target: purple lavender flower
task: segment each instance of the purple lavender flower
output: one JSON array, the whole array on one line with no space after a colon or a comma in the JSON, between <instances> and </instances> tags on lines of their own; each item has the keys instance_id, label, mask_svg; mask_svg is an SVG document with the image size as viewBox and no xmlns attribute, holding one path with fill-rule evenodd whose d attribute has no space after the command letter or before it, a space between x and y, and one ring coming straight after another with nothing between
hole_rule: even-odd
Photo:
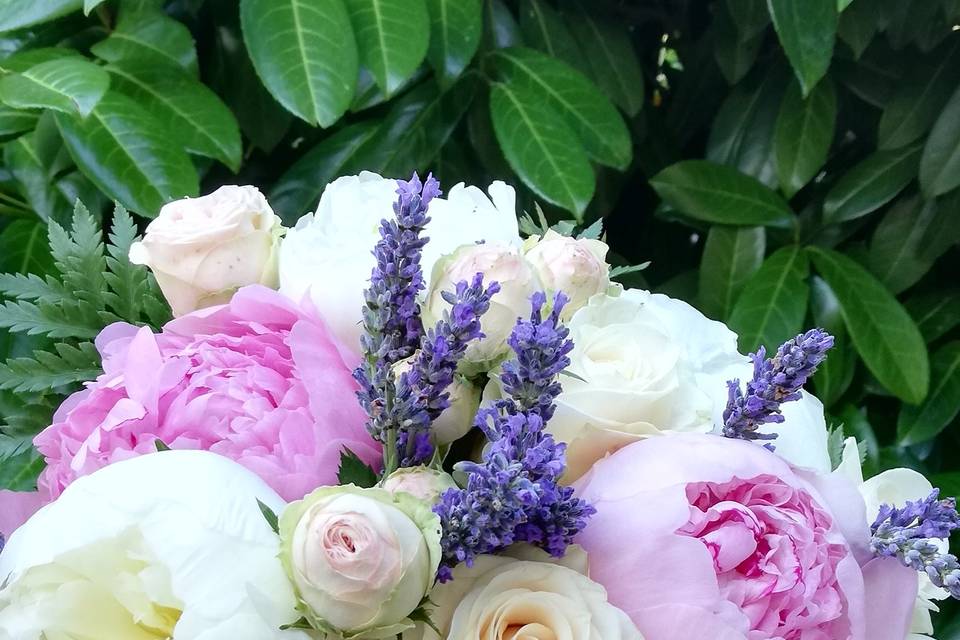
<instances>
[{"instance_id":1,"label":"purple lavender flower","mask_svg":"<svg viewBox=\"0 0 960 640\"><path fill-rule=\"evenodd\" d=\"M739 380L728 381L728 402L723 415L724 421L723 436L751 440L771 440L777 437L775 433L766 434L758 433L757 429L766 423L780 423L784 421L780 408L781 403L800 399L800 390L826 356L826 351L834 345L834 337L820 329L813 329L782 344L772 359L765 359L766 350L762 346L751 356L754 366L753 378L747 383L746 394L741 388Z\"/></svg>"},{"instance_id":2,"label":"purple lavender flower","mask_svg":"<svg viewBox=\"0 0 960 640\"><path fill-rule=\"evenodd\" d=\"M532 297L533 310L529 321L519 320L509 340L516 357L504 365L502 380L509 397L479 411L475 423L490 440L480 464L468 463L464 468L468 477L466 489L449 489L433 510L440 516L443 532L441 543L443 556L438 576L441 581L450 580L452 568L461 561L471 566L477 555L499 551L518 541L533 543L555 556L561 556L594 511L593 507L574 496L572 488L559 486L559 480L565 469L565 446L544 432L546 420L554 412L554 401L562 388L555 378L569 363L567 355L573 347L567 331L559 322L559 314L567 299L560 293L556 296L552 313L545 319L541 313L546 299L542 292Z\"/></svg>"},{"instance_id":3,"label":"purple lavender flower","mask_svg":"<svg viewBox=\"0 0 960 640\"><path fill-rule=\"evenodd\" d=\"M947 553L941 553L938 544L939 540L948 538L953 530L960 528L960 516L957 512L955 498L938 499L940 489L935 489L923 500L909 501L900 509L887 504L881 505L878 515L871 527L871 548L877 556L896 557L905 565L927 574L934 585L947 589L954 598L960 599L960 564L954 555Z\"/></svg>"}]
</instances>

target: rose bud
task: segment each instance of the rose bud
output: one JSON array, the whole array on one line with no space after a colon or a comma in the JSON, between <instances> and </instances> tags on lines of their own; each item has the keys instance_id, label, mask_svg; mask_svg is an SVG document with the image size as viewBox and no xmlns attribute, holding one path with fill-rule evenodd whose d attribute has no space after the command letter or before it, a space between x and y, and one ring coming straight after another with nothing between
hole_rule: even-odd
<instances>
[{"instance_id":1,"label":"rose bud","mask_svg":"<svg viewBox=\"0 0 960 640\"><path fill-rule=\"evenodd\" d=\"M563 291L571 301L563 308L562 319L567 320L594 295L605 292L610 285L609 266L605 260L608 249L607 245L599 240L587 239L576 239L548 230L544 236L527 250L525 257L533 267L542 285L549 291Z\"/></svg>"},{"instance_id":2,"label":"rose bud","mask_svg":"<svg viewBox=\"0 0 960 640\"><path fill-rule=\"evenodd\" d=\"M423 466L400 468L390 475L383 484L383 488L391 493L404 492L431 504L435 503L443 492L450 488L456 488L457 484L450 475L444 472Z\"/></svg>"}]
</instances>

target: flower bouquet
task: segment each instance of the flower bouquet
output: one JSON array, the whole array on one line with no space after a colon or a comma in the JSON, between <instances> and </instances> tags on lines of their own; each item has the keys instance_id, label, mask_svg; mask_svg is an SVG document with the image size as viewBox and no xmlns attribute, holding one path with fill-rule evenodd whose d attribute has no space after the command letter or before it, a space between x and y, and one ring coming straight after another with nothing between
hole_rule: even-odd
<instances>
[{"instance_id":1,"label":"flower bouquet","mask_svg":"<svg viewBox=\"0 0 960 640\"><path fill-rule=\"evenodd\" d=\"M864 480L857 442L826 428L822 404L802 388L829 353L834 338L817 328L797 336L772 353L739 354L736 334L679 300L614 284L597 228L572 238L547 228L521 241L512 188L497 182L484 192L458 184L443 198L435 179L393 181L366 172L330 183L316 211L285 231L263 197L253 187L224 187L209 196L167 204L139 241L127 214L118 209L106 250L95 222L79 206L70 233L51 223L51 243L63 280L13 276L1 285L25 313L38 313L77 290L70 307L97 326L94 342L61 343L20 363L26 389L40 365L96 351L100 371L64 401L33 443L44 464L36 493L0 493L0 529L6 536L0 559L0 640L252 640L320 638L492 640L907 640L929 635L937 600L960 595L960 568L946 541L960 522L953 498L941 496L920 473L898 468ZM84 294L82 274L103 280L104 294ZM164 311L157 286L176 317L160 326Z\"/></svg>"}]
</instances>

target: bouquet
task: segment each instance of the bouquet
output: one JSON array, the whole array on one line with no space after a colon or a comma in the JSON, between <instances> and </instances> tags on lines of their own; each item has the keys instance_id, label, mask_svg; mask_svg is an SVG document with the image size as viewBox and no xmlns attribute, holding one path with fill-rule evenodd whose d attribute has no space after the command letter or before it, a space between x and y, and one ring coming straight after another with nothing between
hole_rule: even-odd
<instances>
[{"instance_id":1,"label":"bouquet","mask_svg":"<svg viewBox=\"0 0 960 640\"><path fill-rule=\"evenodd\" d=\"M822 404L802 388L829 353L834 338L817 328L798 335L772 353L738 354L736 334L679 300L614 284L597 228L571 238L545 225L522 241L511 187L495 182L487 193L460 184L444 197L434 178L393 181L365 172L329 184L316 211L286 230L254 187L223 187L211 195L167 204L141 237L119 208L106 250L94 220L79 206L70 233L51 222L51 243L63 280L15 276L1 285L23 315L52 313L81 272L102 279L106 294L80 296L69 306L97 327L94 342L62 342L18 364L24 393L45 365L95 352L100 371L59 377L59 384L86 379L83 389L67 397L32 444L43 461L36 492L1 494L0 640L256 640L313 638L495 640L913 640L929 634L937 600L960 596L960 567L947 542L960 523L955 504L915 471L898 468L864 480L858 443L826 428ZM165 310L157 286L175 318L161 323Z\"/></svg>"}]
</instances>

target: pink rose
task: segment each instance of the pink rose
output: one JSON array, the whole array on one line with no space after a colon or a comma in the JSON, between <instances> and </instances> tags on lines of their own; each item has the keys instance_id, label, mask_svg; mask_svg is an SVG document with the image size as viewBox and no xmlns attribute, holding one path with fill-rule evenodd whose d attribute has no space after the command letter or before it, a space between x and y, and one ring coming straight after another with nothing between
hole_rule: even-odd
<instances>
[{"instance_id":1,"label":"pink rose","mask_svg":"<svg viewBox=\"0 0 960 640\"><path fill-rule=\"evenodd\" d=\"M348 447L370 464L379 458L380 450L364 430L365 417L355 397L356 384L350 375L357 360L334 339L318 316L268 288L257 285L242 288L226 305L199 310L168 323L160 334L122 323L107 326L97 338L105 374L65 401L54 416L53 424L34 439L48 466L39 479L40 490L54 498L75 479L116 461L156 451L157 439L173 449L205 449L229 457L261 476L286 500L298 499L318 486L335 483L341 449Z\"/></svg>"},{"instance_id":2,"label":"pink rose","mask_svg":"<svg viewBox=\"0 0 960 640\"><path fill-rule=\"evenodd\" d=\"M892 559L871 559L867 549L868 534L863 503L852 486L841 485L839 476L817 478L796 470L760 445L709 435L684 434L636 442L600 461L575 486L581 496L596 506L597 512L577 541L589 553L591 577L607 588L612 603L626 611L647 640L903 640L908 628L911 604L916 594L916 575ZM817 486L830 489L829 501Z\"/></svg>"}]
</instances>

